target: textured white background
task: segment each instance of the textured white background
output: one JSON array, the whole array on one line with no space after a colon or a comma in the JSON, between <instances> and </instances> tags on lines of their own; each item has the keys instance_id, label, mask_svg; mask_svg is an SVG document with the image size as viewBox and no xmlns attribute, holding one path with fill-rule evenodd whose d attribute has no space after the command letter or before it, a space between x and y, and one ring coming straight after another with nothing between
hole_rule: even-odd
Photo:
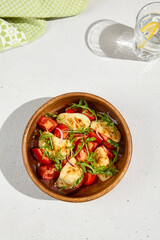
<instances>
[{"instance_id":1,"label":"textured white background","mask_svg":"<svg viewBox=\"0 0 160 240\"><path fill-rule=\"evenodd\" d=\"M160 240L160 129L159 125L160 117L160 60L148 63L137 61L103 58L93 55L86 46L85 39L85 32L92 23L98 20L107 18L134 28L136 15L139 9L149 1L141 0L92 0L84 13L75 17L47 22L47 33L32 44L5 52L0 54L0 165L1 169L0 176L0 240L61 240L65 239L72 240L118 240L142 240L147 239ZM52 97L70 91L81 91L94 93L110 101L124 116L130 128L132 134L134 147L132 161L128 171L121 183L109 193L101 198L88 203L72 204L54 200L44 194L32 183L23 166L21 154L21 141L24 129L27 122L36 109L46 101L48 97Z\"/></svg>"}]
</instances>

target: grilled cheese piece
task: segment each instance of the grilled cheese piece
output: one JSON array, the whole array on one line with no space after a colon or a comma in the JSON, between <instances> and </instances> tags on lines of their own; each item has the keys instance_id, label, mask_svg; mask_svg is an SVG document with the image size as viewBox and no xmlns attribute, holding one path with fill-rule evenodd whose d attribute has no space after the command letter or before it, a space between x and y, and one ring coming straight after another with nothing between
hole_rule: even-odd
<instances>
[{"instance_id":1,"label":"grilled cheese piece","mask_svg":"<svg viewBox=\"0 0 160 240\"><path fill-rule=\"evenodd\" d=\"M98 176L101 181L105 181L111 178L113 176L107 176L104 174L99 174ZM116 169L116 167L113 163L112 168Z\"/></svg>"},{"instance_id":2,"label":"grilled cheese piece","mask_svg":"<svg viewBox=\"0 0 160 240\"><path fill-rule=\"evenodd\" d=\"M44 134L47 134L51 135L53 146L53 150L49 150L49 149L46 151L50 152L48 153L54 157L58 157L59 153L63 156L64 159L65 157L70 155L70 151L69 147L71 147L70 141L68 140L62 140L62 144L61 141L61 139L56 137L52 133L44 132ZM45 140L43 139L41 140L39 140L39 147L41 147L45 145Z\"/></svg>"},{"instance_id":3,"label":"grilled cheese piece","mask_svg":"<svg viewBox=\"0 0 160 240\"><path fill-rule=\"evenodd\" d=\"M108 157L104 149L102 148L104 147L99 147L95 150L94 159L95 160L94 165L96 167L105 166L109 165L110 162Z\"/></svg>"},{"instance_id":4,"label":"grilled cheese piece","mask_svg":"<svg viewBox=\"0 0 160 240\"><path fill-rule=\"evenodd\" d=\"M95 150L94 159L95 160L94 165L95 167L108 166L110 162L108 157L104 149L102 148L104 147L99 147ZM105 181L110 178L110 176L106 176L103 174L98 174L98 178L99 176L100 180Z\"/></svg>"},{"instance_id":5,"label":"grilled cheese piece","mask_svg":"<svg viewBox=\"0 0 160 240\"><path fill-rule=\"evenodd\" d=\"M68 129L77 130L81 128L86 127L86 128L90 126L90 121L88 117L83 114L79 113L62 113L60 114L59 114L56 120L57 120L58 124L65 124L70 128Z\"/></svg>"},{"instance_id":6,"label":"grilled cheese piece","mask_svg":"<svg viewBox=\"0 0 160 240\"><path fill-rule=\"evenodd\" d=\"M71 166L71 164L67 162L65 166L63 167L61 171L58 179L55 184L58 188L66 187L67 188L72 188L76 180L80 178L83 172L81 168L82 167L77 166L76 163L76 159L74 158L72 158L69 160L74 166L75 167Z\"/></svg>"},{"instance_id":7,"label":"grilled cheese piece","mask_svg":"<svg viewBox=\"0 0 160 240\"><path fill-rule=\"evenodd\" d=\"M116 133L114 127L112 126L106 126L107 123L105 122L99 121L95 122L97 121L92 121L91 126L91 128L95 130L95 131L98 130L98 132L104 135L112 140L116 142L119 142L121 138L121 135L119 131L118 130L117 128Z\"/></svg>"}]
</instances>

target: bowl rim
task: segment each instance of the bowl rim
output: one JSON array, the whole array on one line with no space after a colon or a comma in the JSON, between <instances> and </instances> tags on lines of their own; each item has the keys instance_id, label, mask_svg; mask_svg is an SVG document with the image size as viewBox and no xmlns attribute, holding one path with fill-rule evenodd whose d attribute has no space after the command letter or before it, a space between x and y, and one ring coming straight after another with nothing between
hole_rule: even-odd
<instances>
[{"instance_id":1,"label":"bowl rim","mask_svg":"<svg viewBox=\"0 0 160 240\"><path fill-rule=\"evenodd\" d=\"M132 155L132 139L130 131L128 126L124 118L121 114L111 103L106 100L105 99L93 94L84 92L69 92L71 93L67 93L59 95L49 100L37 109L37 110L32 116L28 122L28 123L25 129L22 141L22 151L23 161L28 174L37 187L45 193L54 198L62 201L75 203L84 202L90 201L98 198L104 195L110 191L121 181L125 174L130 164ZM128 143L128 147L127 160L124 166L123 171L121 171L117 179L107 188L99 192L89 196L79 197L73 197L65 195L61 195L55 192L50 191L50 190L43 185L34 174L30 166L28 157L27 156L27 136L31 126L34 120L41 111L43 109L44 109L53 102L66 97L84 97L84 95L88 97L92 97L95 101L98 100L108 106L118 117L125 130L126 134L126 142Z\"/></svg>"}]
</instances>

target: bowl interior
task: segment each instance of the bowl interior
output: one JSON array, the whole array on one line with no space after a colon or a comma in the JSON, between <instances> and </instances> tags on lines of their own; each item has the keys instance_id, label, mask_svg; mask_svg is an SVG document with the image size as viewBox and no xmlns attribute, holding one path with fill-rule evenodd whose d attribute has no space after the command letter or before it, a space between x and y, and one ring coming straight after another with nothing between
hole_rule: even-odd
<instances>
[{"instance_id":1,"label":"bowl interior","mask_svg":"<svg viewBox=\"0 0 160 240\"><path fill-rule=\"evenodd\" d=\"M32 179L40 189L51 196L62 200L75 202L86 201L94 199L108 192L115 186L116 186L121 179L124 175L127 169L130 162L132 149L132 144L130 132L127 125L125 121L119 112L109 103L105 100L96 96L91 94L81 93L71 93L69 94L65 94L58 97L52 99L39 108L30 120L27 126L24 134L23 143L23 155L25 166L29 174ZM116 165L120 172L107 181L103 182L99 180L93 185L80 188L78 191L72 193L65 196L64 194L54 189L52 181L43 180L37 177L36 169L38 162L32 158L30 149L37 144L33 138L38 121L41 116L49 112L53 112L55 113L66 106L66 105L70 105L74 102L82 98L85 99L89 103L90 107L97 111L104 112L109 112L111 117L117 120L118 124L118 128L121 132L120 153L119 161Z\"/></svg>"}]
</instances>

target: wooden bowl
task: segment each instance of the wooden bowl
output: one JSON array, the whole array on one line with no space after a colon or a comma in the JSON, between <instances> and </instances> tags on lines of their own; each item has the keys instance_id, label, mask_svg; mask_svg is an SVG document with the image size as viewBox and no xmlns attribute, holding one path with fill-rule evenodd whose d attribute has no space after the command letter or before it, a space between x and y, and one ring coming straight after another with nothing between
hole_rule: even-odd
<instances>
[{"instance_id":1,"label":"wooden bowl","mask_svg":"<svg viewBox=\"0 0 160 240\"><path fill-rule=\"evenodd\" d=\"M87 93L76 92L74 93L69 93L58 96L50 100L40 107L34 114L31 118L26 127L23 138L22 149L24 163L27 171L29 175L35 184L45 193L49 195L54 198L65 201L70 202L84 202L96 199L107 193L113 189L121 180L125 174L127 170L131 160L132 150L132 140L131 136L130 131L123 117L115 107L105 100L95 95ZM30 151L31 147L31 143L36 126L38 121L41 116L49 112L55 112L67 105L70 105L81 98L85 99L89 104L92 107L96 110L104 112L109 112L111 117L117 120L118 124L118 128L120 131L122 136L120 144L121 153L121 158L118 162L117 167L120 172L107 181L103 182L99 180L93 185L80 188L77 192L74 192L68 195L58 192L53 189L53 184L51 184L51 181L47 181L39 178L36 173L36 167L38 162L33 159Z\"/></svg>"}]
</instances>

